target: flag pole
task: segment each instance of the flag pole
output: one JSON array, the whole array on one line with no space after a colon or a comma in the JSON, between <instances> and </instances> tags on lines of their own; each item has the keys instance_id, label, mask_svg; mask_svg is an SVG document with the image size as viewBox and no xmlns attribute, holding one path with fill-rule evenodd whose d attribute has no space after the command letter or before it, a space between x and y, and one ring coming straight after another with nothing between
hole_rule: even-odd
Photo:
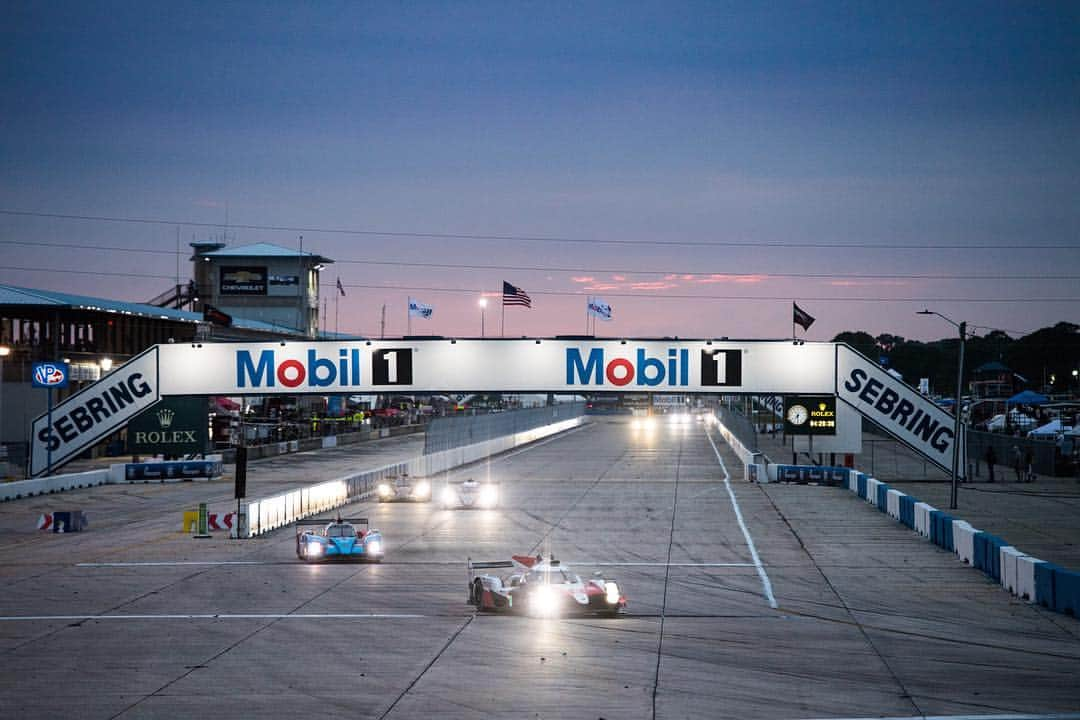
<instances>
[{"instance_id":1,"label":"flag pole","mask_svg":"<svg viewBox=\"0 0 1080 720\"><path fill-rule=\"evenodd\" d=\"M411 328L411 319L412 315L411 310L412 298L409 298L407 304L407 335L412 335Z\"/></svg>"},{"instance_id":2,"label":"flag pole","mask_svg":"<svg viewBox=\"0 0 1080 720\"><path fill-rule=\"evenodd\" d=\"M795 308L795 302L793 301L793 313L792 317L793 317L792 329L793 341L797 340L796 333L796 328L794 308Z\"/></svg>"},{"instance_id":3,"label":"flag pole","mask_svg":"<svg viewBox=\"0 0 1080 720\"><path fill-rule=\"evenodd\" d=\"M586 321L585 334L588 335L589 333L589 307L591 303L591 296L587 296L586 315Z\"/></svg>"},{"instance_id":4,"label":"flag pole","mask_svg":"<svg viewBox=\"0 0 1080 720\"><path fill-rule=\"evenodd\" d=\"M500 333L500 337L505 337L505 309L506 305L505 300L505 289L504 292L501 307Z\"/></svg>"}]
</instances>

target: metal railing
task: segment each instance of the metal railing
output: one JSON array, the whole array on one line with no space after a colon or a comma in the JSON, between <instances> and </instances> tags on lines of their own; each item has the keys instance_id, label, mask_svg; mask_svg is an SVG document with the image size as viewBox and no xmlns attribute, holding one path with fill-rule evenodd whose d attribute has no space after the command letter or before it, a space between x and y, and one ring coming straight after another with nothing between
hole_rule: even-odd
<instances>
[{"instance_id":1,"label":"metal railing","mask_svg":"<svg viewBox=\"0 0 1080 720\"><path fill-rule=\"evenodd\" d=\"M424 455L474 444L534 429L584 415L585 403L566 403L543 407L497 412L480 415L434 418L426 429Z\"/></svg>"}]
</instances>

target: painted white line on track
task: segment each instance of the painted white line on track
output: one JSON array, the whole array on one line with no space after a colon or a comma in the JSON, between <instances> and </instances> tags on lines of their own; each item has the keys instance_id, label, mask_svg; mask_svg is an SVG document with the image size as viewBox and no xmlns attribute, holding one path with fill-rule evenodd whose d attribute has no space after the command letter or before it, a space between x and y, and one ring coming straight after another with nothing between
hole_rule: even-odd
<instances>
[{"instance_id":1,"label":"painted white line on track","mask_svg":"<svg viewBox=\"0 0 1080 720\"><path fill-rule=\"evenodd\" d=\"M1036 714L1012 713L1010 714L980 715L950 715L924 716L926 715L888 718L890 720L1080 720L1080 713L1048 714ZM872 720L872 718L820 718L815 720Z\"/></svg>"},{"instance_id":2,"label":"painted white line on track","mask_svg":"<svg viewBox=\"0 0 1080 720\"><path fill-rule=\"evenodd\" d=\"M0 622L29 621L114 620L200 620L204 619L223 620L272 619L276 620L293 619L418 619L430 616L419 614L341 613L321 613L317 614L285 613L237 614L226 613L216 614L209 613L205 614L157 614L61 615L7 616L0 616Z\"/></svg>"},{"instance_id":3,"label":"painted white line on track","mask_svg":"<svg viewBox=\"0 0 1080 720\"><path fill-rule=\"evenodd\" d=\"M304 567L308 564L298 561L147 561L145 562L116 562L78 563L74 567L83 568L123 568L156 567L220 566L260 566L283 565ZM757 567L753 562L678 562L672 563L640 561L609 561L569 560L564 563L571 566L635 567L681 567L690 568ZM426 561L382 561L381 566L464 566L467 560L436 560ZM352 563L346 567L357 567Z\"/></svg>"},{"instance_id":4,"label":"painted white line on track","mask_svg":"<svg viewBox=\"0 0 1080 720\"><path fill-rule=\"evenodd\" d=\"M718 449L709 432L705 429L705 434L711 445L724 474L724 485L730 498L737 520L749 548L753 561L763 585L764 593L771 607L775 609L778 605L773 594L770 580L761 562L755 546L744 521L736 498L730 484L730 476Z\"/></svg>"},{"instance_id":5,"label":"painted white line on track","mask_svg":"<svg viewBox=\"0 0 1080 720\"><path fill-rule=\"evenodd\" d=\"M166 566L212 566L235 565L259 565L272 564L267 562L255 561L144 561L140 562L98 562L78 563L74 567L143 567Z\"/></svg>"}]
</instances>

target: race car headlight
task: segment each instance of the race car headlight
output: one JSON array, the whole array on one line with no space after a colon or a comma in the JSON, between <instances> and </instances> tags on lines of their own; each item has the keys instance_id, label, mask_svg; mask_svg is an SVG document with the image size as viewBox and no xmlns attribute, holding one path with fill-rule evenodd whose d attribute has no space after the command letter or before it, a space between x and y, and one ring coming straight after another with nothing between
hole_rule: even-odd
<instances>
[{"instance_id":1,"label":"race car headlight","mask_svg":"<svg viewBox=\"0 0 1080 720\"><path fill-rule=\"evenodd\" d=\"M534 591L532 599L532 608L536 614L544 616L551 616L557 613L559 606L559 597L557 591L548 585L542 585Z\"/></svg>"},{"instance_id":2,"label":"race car headlight","mask_svg":"<svg viewBox=\"0 0 1080 720\"><path fill-rule=\"evenodd\" d=\"M377 555L382 553L382 544L380 540L370 540L366 545L366 553L373 555Z\"/></svg>"},{"instance_id":3,"label":"race car headlight","mask_svg":"<svg viewBox=\"0 0 1080 720\"><path fill-rule=\"evenodd\" d=\"M620 598L619 588L615 582L606 582L604 586L605 588L605 599L608 604L617 604Z\"/></svg>"},{"instance_id":4,"label":"race car headlight","mask_svg":"<svg viewBox=\"0 0 1080 720\"><path fill-rule=\"evenodd\" d=\"M637 419L632 420L631 425L632 429L637 430L642 429L643 424L641 420L636 418Z\"/></svg>"},{"instance_id":5,"label":"race car headlight","mask_svg":"<svg viewBox=\"0 0 1080 720\"><path fill-rule=\"evenodd\" d=\"M321 555L324 549L321 543L317 542L309 542L307 545L307 551L308 555Z\"/></svg>"},{"instance_id":6,"label":"race car headlight","mask_svg":"<svg viewBox=\"0 0 1080 720\"><path fill-rule=\"evenodd\" d=\"M478 503L482 508L490 508L495 506L498 501L498 491L496 487L488 485L482 488L479 494Z\"/></svg>"},{"instance_id":7,"label":"race car headlight","mask_svg":"<svg viewBox=\"0 0 1080 720\"><path fill-rule=\"evenodd\" d=\"M452 488L446 487L442 492L441 498L443 504L449 505L454 504L457 500L456 494Z\"/></svg>"},{"instance_id":8,"label":"race car headlight","mask_svg":"<svg viewBox=\"0 0 1080 720\"><path fill-rule=\"evenodd\" d=\"M425 481L420 481L416 486L415 490L415 494L420 497L429 497L431 492L431 487L429 482Z\"/></svg>"},{"instance_id":9,"label":"race car headlight","mask_svg":"<svg viewBox=\"0 0 1080 720\"><path fill-rule=\"evenodd\" d=\"M377 487L377 492L379 496L384 497L390 496L392 493L391 487L386 483L380 483Z\"/></svg>"}]
</instances>

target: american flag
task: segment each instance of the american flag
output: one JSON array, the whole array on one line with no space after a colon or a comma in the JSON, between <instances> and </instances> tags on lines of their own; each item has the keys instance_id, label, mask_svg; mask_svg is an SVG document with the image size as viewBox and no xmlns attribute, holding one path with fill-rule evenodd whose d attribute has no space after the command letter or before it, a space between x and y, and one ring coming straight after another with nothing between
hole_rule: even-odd
<instances>
[{"instance_id":1,"label":"american flag","mask_svg":"<svg viewBox=\"0 0 1080 720\"><path fill-rule=\"evenodd\" d=\"M523 306L527 308L531 308L531 300L528 294L523 290L505 281L503 283L503 298L502 302L504 306L513 305Z\"/></svg>"},{"instance_id":2,"label":"american flag","mask_svg":"<svg viewBox=\"0 0 1080 720\"><path fill-rule=\"evenodd\" d=\"M341 296L345 296L346 293L339 277L336 282L336 287L339 292Z\"/></svg>"}]
</instances>

